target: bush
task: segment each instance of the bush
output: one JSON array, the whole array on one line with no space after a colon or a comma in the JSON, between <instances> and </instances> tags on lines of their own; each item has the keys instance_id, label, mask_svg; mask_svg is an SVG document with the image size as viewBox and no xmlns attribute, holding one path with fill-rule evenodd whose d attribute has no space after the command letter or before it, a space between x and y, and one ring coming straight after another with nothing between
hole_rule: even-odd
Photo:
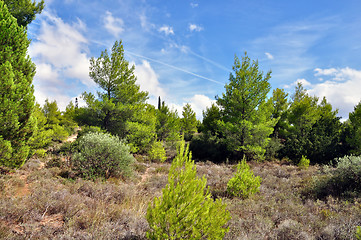
<instances>
[{"instance_id":1,"label":"bush","mask_svg":"<svg viewBox=\"0 0 361 240\"><path fill-rule=\"evenodd\" d=\"M151 161L159 161L163 162L167 159L165 150L161 141L156 141L152 144L151 148L148 153L149 157Z\"/></svg>"},{"instance_id":2,"label":"bush","mask_svg":"<svg viewBox=\"0 0 361 240\"><path fill-rule=\"evenodd\" d=\"M203 133L195 135L192 139L191 143L190 144L190 149L194 154L194 158L198 160L208 160L216 163L225 162L227 158L231 157L231 152L227 150L226 144L222 142L222 140L221 139L211 135L208 131L207 133Z\"/></svg>"},{"instance_id":3,"label":"bush","mask_svg":"<svg viewBox=\"0 0 361 240\"><path fill-rule=\"evenodd\" d=\"M81 137L78 144L78 152L75 153L72 159L72 166L85 178L103 177L105 178L121 176L129 176L131 172L131 164L133 161L133 157L130 153L129 147L117 137L109 135L111 134L98 133L89 133Z\"/></svg>"},{"instance_id":4,"label":"bush","mask_svg":"<svg viewBox=\"0 0 361 240\"><path fill-rule=\"evenodd\" d=\"M249 197L252 194L259 192L260 185L262 180L259 176L255 177L253 171L252 171L244 158L237 166L237 172L236 172L234 177L231 178L227 184L227 192L233 196L244 198L244 199Z\"/></svg>"},{"instance_id":5,"label":"bush","mask_svg":"<svg viewBox=\"0 0 361 240\"><path fill-rule=\"evenodd\" d=\"M357 226L356 231L356 235L355 235L357 240L361 240L361 227L359 226Z\"/></svg>"},{"instance_id":6,"label":"bush","mask_svg":"<svg viewBox=\"0 0 361 240\"><path fill-rule=\"evenodd\" d=\"M222 203L221 199L213 200L206 186L207 181L205 177L201 179L197 177L196 167L187 148L185 150L184 143L178 148L177 156L173 161L169 171L168 179L168 183L163 190L163 195L154 199L152 203L148 204L147 219L150 228L146 235L150 239L222 239L228 230L225 226L230 218L230 214L226 209L226 205Z\"/></svg>"},{"instance_id":7,"label":"bush","mask_svg":"<svg viewBox=\"0 0 361 240\"><path fill-rule=\"evenodd\" d=\"M329 166L325 166L325 173L324 175L314 179L314 182L310 193L319 198L323 198L329 195L340 197L352 198L356 196L361 193L361 156L346 156L341 158L336 159L336 164L335 168Z\"/></svg>"},{"instance_id":8,"label":"bush","mask_svg":"<svg viewBox=\"0 0 361 240\"><path fill-rule=\"evenodd\" d=\"M78 138L79 138L87 134L88 133L104 133L106 132L99 127L93 126L85 126L83 127L82 127L80 131L78 133Z\"/></svg>"},{"instance_id":9,"label":"bush","mask_svg":"<svg viewBox=\"0 0 361 240\"><path fill-rule=\"evenodd\" d=\"M302 155L302 157L298 164L298 167L301 169L308 169L310 162L310 160L306 158L306 157Z\"/></svg>"}]
</instances>

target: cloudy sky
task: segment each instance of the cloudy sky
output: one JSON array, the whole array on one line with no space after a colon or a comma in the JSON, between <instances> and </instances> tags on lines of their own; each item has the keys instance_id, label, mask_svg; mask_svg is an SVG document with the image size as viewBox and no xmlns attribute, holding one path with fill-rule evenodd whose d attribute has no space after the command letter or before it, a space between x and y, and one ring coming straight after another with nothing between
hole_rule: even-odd
<instances>
[{"instance_id":1,"label":"cloudy sky","mask_svg":"<svg viewBox=\"0 0 361 240\"><path fill-rule=\"evenodd\" d=\"M85 91L96 92L97 88L88 75L90 57L100 57L100 52L111 47L116 40L122 40L127 60L135 65L135 73L142 89L148 91L150 95L149 103L156 104L158 95L169 105L181 112L183 104L190 103L200 119L202 111L213 102L216 95L221 95L228 80L232 67L235 54L241 58L246 50L251 58L259 61L260 67L264 72L272 69L272 77L270 81L272 88L283 88L292 95L296 81L301 81L306 89L312 94L320 97L325 96L334 108L339 108L339 115L345 119L353 108L361 99L361 1L316 0L293 1L285 0L226 0L222 1L210 0L45 0L46 6L42 14L29 26L28 34L32 41L28 52L37 66L37 72L34 81L36 99L40 103L44 103L45 99L56 100L61 109Z\"/></svg>"}]
</instances>

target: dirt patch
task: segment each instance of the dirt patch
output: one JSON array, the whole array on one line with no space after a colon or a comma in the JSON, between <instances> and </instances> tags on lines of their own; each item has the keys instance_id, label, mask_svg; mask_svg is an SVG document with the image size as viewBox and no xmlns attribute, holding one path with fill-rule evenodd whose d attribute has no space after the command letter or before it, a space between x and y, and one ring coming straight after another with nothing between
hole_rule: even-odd
<instances>
[{"instance_id":1,"label":"dirt patch","mask_svg":"<svg viewBox=\"0 0 361 240\"><path fill-rule=\"evenodd\" d=\"M16 197L23 197L29 195L30 195L29 183L28 185L27 181L27 177L29 176L25 175L21 175L19 178L24 182L24 185L23 186L19 186L16 192Z\"/></svg>"},{"instance_id":2,"label":"dirt patch","mask_svg":"<svg viewBox=\"0 0 361 240\"><path fill-rule=\"evenodd\" d=\"M60 214L55 214L47 216L44 216L40 222L40 225L53 228L62 228L64 223L64 218L63 214L62 214L58 213Z\"/></svg>"}]
</instances>

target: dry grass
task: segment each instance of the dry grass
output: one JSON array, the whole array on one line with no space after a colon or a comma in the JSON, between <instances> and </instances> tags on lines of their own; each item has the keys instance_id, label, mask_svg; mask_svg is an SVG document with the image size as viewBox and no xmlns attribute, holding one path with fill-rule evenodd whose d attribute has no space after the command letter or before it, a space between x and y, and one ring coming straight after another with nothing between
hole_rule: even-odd
<instances>
[{"instance_id":1,"label":"dry grass","mask_svg":"<svg viewBox=\"0 0 361 240\"><path fill-rule=\"evenodd\" d=\"M0 239L144 239L148 226L145 216L149 202L156 196L160 196L162 188L167 184L167 175L170 163L136 163L134 178L128 180L112 179L105 181L90 181L79 178L63 178L64 166L51 159L33 159L23 168L13 173L0 174ZM297 167L285 164L268 162L262 163L250 163L255 175L263 177L260 192L245 200L227 197L225 186L236 170L236 165L218 165L207 162L197 164L198 175L207 177L207 184L214 198L222 198L231 214L232 218L229 223L230 230L226 235L225 239L354 239L355 227L361 224L361 199L355 199L351 202L330 197L323 200L308 198L302 195L302 190L309 185L312 177L320 174L318 167L312 166L307 170L301 170ZM46 167L40 167L44 161L53 161Z\"/></svg>"}]
</instances>

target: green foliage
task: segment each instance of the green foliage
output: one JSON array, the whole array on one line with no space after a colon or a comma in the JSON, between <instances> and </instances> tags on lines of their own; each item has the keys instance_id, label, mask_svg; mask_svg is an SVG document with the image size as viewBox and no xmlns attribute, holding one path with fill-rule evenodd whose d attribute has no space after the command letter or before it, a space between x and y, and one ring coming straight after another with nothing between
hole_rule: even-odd
<instances>
[{"instance_id":1,"label":"green foliage","mask_svg":"<svg viewBox=\"0 0 361 240\"><path fill-rule=\"evenodd\" d=\"M331 167L332 166L325 167L325 176L315 179L311 191L312 194L319 198L323 198L329 195L340 197L353 197L358 196L361 192L361 156L347 156L340 158L336 159L336 164L335 168Z\"/></svg>"},{"instance_id":2,"label":"green foliage","mask_svg":"<svg viewBox=\"0 0 361 240\"><path fill-rule=\"evenodd\" d=\"M317 163L323 163L328 162L334 158L339 156L340 146L341 124L337 116L337 110L333 112L331 104L328 103L324 97L320 104L318 104L318 97L308 95L300 82L296 87L292 102L290 106L287 119L289 124L286 128L286 133L282 136L285 140L285 146L282 150L282 154L280 155L286 156L294 161L300 159L304 155L309 157L312 162Z\"/></svg>"},{"instance_id":3,"label":"green foliage","mask_svg":"<svg viewBox=\"0 0 361 240\"><path fill-rule=\"evenodd\" d=\"M208 130L207 132L201 133L198 135L194 136L191 142L190 143L190 149L192 152L195 159L200 160L207 160L218 163L223 162L228 158L232 157L232 152L228 151L226 145L222 139L214 135L212 135Z\"/></svg>"},{"instance_id":4,"label":"green foliage","mask_svg":"<svg viewBox=\"0 0 361 240\"><path fill-rule=\"evenodd\" d=\"M91 58L90 63L90 70L89 75L101 89L98 93L98 100L92 93L84 93L83 97L87 104L87 108L79 112L84 116L77 117L86 121L88 125L95 125L107 130L109 132L122 138L126 138L126 122L131 121L135 113L144 109L145 102L148 97L148 93L140 90L140 86L136 84L136 77L134 74L134 66L130 67L128 61L125 60L123 46L121 41L115 41L110 56L107 50L101 52L99 59Z\"/></svg>"},{"instance_id":5,"label":"green foliage","mask_svg":"<svg viewBox=\"0 0 361 240\"><path fill-rule=\"evenodd\" d=\"M342 124L340 121L340 117L336 117L338 110L333 111L331 104L328 103L324 97L321 102L318 106L318 110L320 116L313 126L309 134L309 141L313 144L308 146L308 151L307 149L309 159L314 163L327 163L336 158L344 155L341 142Z\"/></svg>"},{"instance_id":6,"label":"green foliage","mask_svg":"<svg viewBox=\"0 0 361 240\"><path fill-rule=\"evenodd\" d=\"M219 107L214 103L212 103L211 107L207 107L205 111L203 111L203 116L202 127L201 131L204 132L205 132L209 131L212 135L216 135L219 131L217 131L217 122L220 118L221 120L221 113Z\"/></svg>"},{"instance_id":7,"label":"green foliage","mask_svg":"<svg viewBox=\"0 0 361 240\"><path fill-rule=\"evenodd\" d=\"M79 171L82 176L86 178L90 178L101 177L105 178L122 176L127 178L131 173L131 165L133 161L133 156L129 153L130 149L126 144L117 137L109 134L97 133L89 133L82 136L79 140L77 148L78 152L73 155L72 164L75 170Z\"/></svg>"},{"instance_id":8,"label":"green foliage","mask_svg":"<svg viewBox=\"0 0 361 240\"><path fill-rule=\"evenodd\" d=\"M251 62L250 58L245 54L241 63L236 55L233 68L234 74L230 73L229 83L225 85L226 92L222 94L222 97L217 97L217 104L221 107L222 120L217 122L226 141L229 150L233 151L237 151L248 156L258 158L262 158L269 140L269 136L273 131L273 127L277 121L271 119L272 109L272 105L266 102L267 95L270 90L269 80L271 77L271 71L265 75L259 70L258 61Z\"/></svg>"},{"instance_id":9,"label":"green foliage","mask_svg":"<svg viewBox=\"0 0 361 240\"><path fill-rule=\"evenodd\" d=\"M234 176L234 177L231 178L227 184L227 192L233 196L240 197L244 199L248 198L251 195L255 193L259 192L260 185L262 180L259 176L255 177L253 172L250 168L246 161L244 157L243 159L237 166L237 171Z\"/></svg>"},{"instance_id":10,"label":"green foliage","mask_svg":"<svg viewBox=\"0 0 361 240\"><path fill-rule=\"evenodd\" d=\"M163 102L162 103L161 108L156 111L156 116L157 120L156 125L156 129L158 140L165 140L172 141L175 139L179 139L180 132L181 130L181 124L177 111L170 110L168 106Z\"/></svg>"},{"instance_id":11,"label":"green foliage","mask_svg":"<svg viewBox=\"0 0 361 240\"><path fill-rule=\"evenodd\" d=\"M148 151L152 148L152 144L156 139L156 120L155 111L154 107L150 105L146 105L144 109L136 112L131 120L126 122L126 129L127 133L126 138L131 148L131 152L136 153L144 153Z\"/></svg>"},{"instance_id":12,"label":"green foliage","mask_svg":"<svg viewBox=\"0 0 361 240\"><path fill-rule=\"evenodd\" d=\"M361 102L359 102L354 108L353 112L349 113L349 122L347 126L347 133L346 141L349 146L350 149L350 153L356 155L361 155Z\"/></svg>"},{"instance_id":13,"label":"green foliage","mask_svg":"<svg viewBox=\"0 0 361 240\"><path fill-rule=\"evenodd\" d=\"M357 240L361 240L361 227L359 226L357 226L356 231L356 232L355 236Z\"/></svg>"},{"instance_id":14,"label":"green foliage","mask_svg":"<svg viewBox=\"0 0 361 240\"><path fill-rule=\"evenodd\" d=\"M78 138L80 138L85 135L89 133L104 133L106 132L99 127L93 126L84 126L78 133Z\"/></svg>"},{"instance_id":15,"label":"green foliage","mask_svg":"<svg viewBox=\"0 0 361 240\"><path fill-rule=\"evenodd\" d=\"M225 226L230 218L230 214L226 209L226 205L222 203L221 199L213 200L206 186L206 178L198 178L197 175L196 167L187 148L185 148L183 143L178 150L178 154L173 161L169 171L168 179L168 183L164 189L161 197L157 197L149 205L147 213L147 219L150 229L147 233L148 239L222 239L228 230Z\"/></svg>"},{"instance_id":16,"label":"green foliage","mask_svg":"<svg viewBox=\"0 0 361 240\"><path fill-rule=\"evenodd\" d=\"M52 140L54 133L53 129L46 129L46 124L47 120L44 114L43 113L41 106L37 103L34 109L33 116L36 121L35 129L33 134L31 138L29 140L29 146L33 149L39 149L48 147L52 141Z\"/></svg>"},{"instance_id":17,"label":"green foliage","mask_svg":"<svg viewBox=\"0 0 361 240\"><path fill-rule=\"evenodd\" d=\"M310 141L309 135L313 125L314 125L319 118L319 114L318 110L317 105L318 98L309 96L306 91L303 87L299 82L295 89L295 93L292 97L293 102L292 100L289 110L287 119L289 123L287 129L285 147L283 150L285 155L291 159L296 160L300 159L304 155L309 155L308 146L313 145Z\"/></svg>"},{"instance_id":18,"label":"green foliage","mask_svg":"<svg viewBox=\"0 0 361 240\"><path fill-rule=\"evenodd\" d=\"M302 169L308 169L310 162L311 161L304 156L302 156L298 164L298 167Z\"/></svg>"},{"instance_id":19,"label":"green foliage","mask_svg":"<svg viewBox=\"0 0 361 240\"><path fill-rule=\"evenodd\" d=\"M1 152L0 165L13 168L22 166L28 156L30 149L28 145L29 138L32 136L36 122L32 115L34 107L34 101L32 80L35 74L35 66L27 54L27 50L30 43L27 37L27 33L23 27L18 26L15 19L9 12L3 1L0 1L0 78L1 85L0 88L0 138Z\"/></svg>"},{"instance_id":20,"label":"green foliage","mask_svg":"<svg viewBox=\"0 0 361 240\"><path fill-rule=\"evenodd\" d=\"M35 19L35 15L41 13L44 7L44 0L40 2L36 3L36 1L26 0L3 0L7 6L10 12L17 20L18 25L20 26L27 27L27 25L31 23Z\"/></svg>"},{"instance_id":21,"label":"green foliage","mask_svg":"<svg viewBox=\"0 0 361 240\"><path fill-rule=\"evenodd\" d=\"M197 132L197 123L196 114L192 109L190 104L188 103L183 107L183 111L182 114L183 118L181 120L181 130L184 137L186 141L191 140L191 139L193 136L193 134Z\"/></svg>"},{"instance_id":22,"label":"green foliage","mask_svg":"<svg viewBox=\"0 0 361 240\"><path fill-rule=\"evenodd\" d=\"M149 157L151 161L158 161L163 162L167 159L166 152L161 141L155 141L152 145L149 151L148 152Z\"/></svg>"}]
</instances>

